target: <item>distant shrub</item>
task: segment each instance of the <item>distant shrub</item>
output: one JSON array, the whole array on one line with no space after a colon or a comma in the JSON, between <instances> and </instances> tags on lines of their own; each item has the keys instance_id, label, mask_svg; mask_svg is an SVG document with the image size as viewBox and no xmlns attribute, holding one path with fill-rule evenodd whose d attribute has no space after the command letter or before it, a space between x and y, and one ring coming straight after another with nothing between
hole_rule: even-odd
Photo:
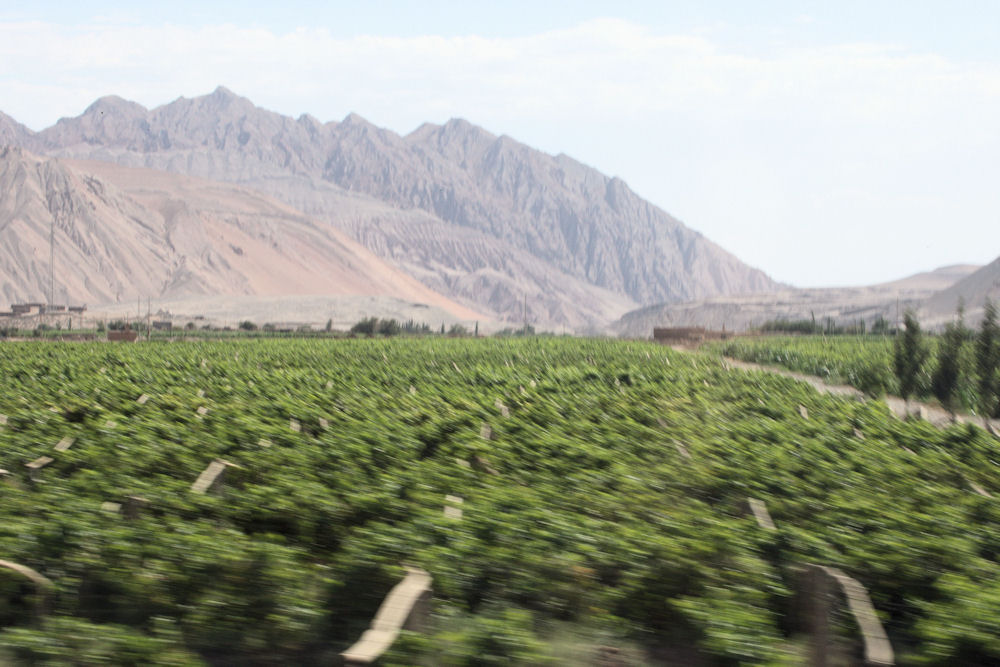
<instances>
[{"instance_id":1,"label":"distant shrub","mask_svg":"<svg viewBox=\"0 0 1000 667\"><path fill-rule=\"evenodd\" d=\"M512 328L506 328L495 333L495 336L501 337L512 336L534 336L536 332L533 326L527 324L522 327L516 329Z\"/></svg>"},{"instance_id":2,"label":"distant shrub","mask_svg":"<svg viewBox=\"0 0 1000 667\"><path fill-rule=\"evenodd\" d=\"M389 336L394 336L400 334L400 324L394 319L383 320L385 319L379 321L377 328L377 332L382 335Z\"/></svg>"},{"instance_id":3,"label":"distant shrub","mask_svg":"<svg viewBox=\"0 0 1000 667\"><path fill-rule=\"evenodd\" d=\"M425 323L416 324L414 320L410 319L399 327L402 333L411 334L430 334L432 331L430 327Z\"/></svg>"},{"instance_id":4,"label":"distant shrub","mask_svg":"<svg viewBox=\"0 0 1000 667\"><path fill-rule=\"evenodd\" d=\"M372 335L375 333L378 323L378 319L373 317L363 319L354 324L350 330L352 334Z\"/></svg>"},{"instance_id":5,"label":"distant shrub","mask_svg":"<svg viewBox=\"0 0 1000 667\"><path fill-rule=\"evenodd\" d=\"M378 334L386 336L395 336L400 334L402 329L398 321L394 319L380 319L372 317L363 319L354 324L350 330L352 334L370 335Z\"/></svg>"},{"instance_id":6,"label":"distant shrub","mask_svg":"<svg viewBox=\"0 0 1000 667\"><path fill-rule=\"evenodd\" d=\"M258 328L256 324L248 320L239 322L239 329L245 331L256 331Z\"/></svg>"}]
</instances>

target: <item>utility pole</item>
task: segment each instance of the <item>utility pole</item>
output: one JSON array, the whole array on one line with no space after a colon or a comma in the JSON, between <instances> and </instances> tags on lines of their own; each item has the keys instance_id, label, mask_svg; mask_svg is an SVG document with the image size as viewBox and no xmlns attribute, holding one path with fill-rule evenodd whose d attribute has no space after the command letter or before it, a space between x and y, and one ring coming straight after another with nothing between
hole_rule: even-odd
<instances>
[{"instance_id":1,"label":"utility pole","mask_svg":"<svg viewBox=\"0 0 1000 667\"><path fill-rule=\"evenodd\" d=\"M56 221L58 213L53 213L52 222L50 226L50 277L48 295L48 306L43 310L48 314L54 302L54 244ZM41 325L42 318L40 313L39 318L39 322ZM48 316L44 320L49 321Z\"/></svg>"},{"instance_id":2,"label":"utility pole","mask_svg":"<svg viewBox=\"0 0 1000 667\"><path fill-rule=\"evenodd\" d=\"M50 228L50 274L49 295L48 304L50 308L53 305L54 301L54 243L55 231L56 217L54 214Z\"/></svg>"}]
</instances>

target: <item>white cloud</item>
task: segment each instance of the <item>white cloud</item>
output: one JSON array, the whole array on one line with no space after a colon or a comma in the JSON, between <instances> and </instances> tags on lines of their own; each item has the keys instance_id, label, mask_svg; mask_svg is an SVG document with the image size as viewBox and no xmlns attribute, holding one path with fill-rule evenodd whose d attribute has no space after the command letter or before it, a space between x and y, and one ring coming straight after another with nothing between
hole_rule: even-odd
<instances>
[{"instance_id":1,"label":"white cloud","mask_svg":"<svg viewBox=\"0 0 1000 667\"><path fill-rule=\"evenodd\" d=\"M81 111L98 96L113 93L153 107L183 95L204 94L220 83L268 108L295 116L305 111L323 120L340 119L351 110L403 133L424 121L459 116L552 152L563 151L629 181L634 188L744 258L786 279L800 283L859 282L967 258L984 261L1000 253L995 160L1000 144L1000 66L996 63L966 63L876 43L750 53L695 35L660 34L624 20L601 19L564 29L515 38L359 36L342 40L321 27L283 33L233 26L148 26L109 22L73 27L34 22L0 22L0 109L36 129ZM941 219L948 219L950 234L941 234ZM943 237L928 245L928 235Z\"/></svg>"}]
</instances>

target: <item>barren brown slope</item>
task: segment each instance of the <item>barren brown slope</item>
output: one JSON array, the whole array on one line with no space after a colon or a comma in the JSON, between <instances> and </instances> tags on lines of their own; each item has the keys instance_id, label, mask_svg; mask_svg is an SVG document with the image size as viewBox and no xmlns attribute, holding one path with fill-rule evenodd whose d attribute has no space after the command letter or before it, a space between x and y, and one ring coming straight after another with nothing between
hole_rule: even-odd
<instances>
[{"instance_id":1,"label":"barren brown slope","mask_svg":"<svg viewBox=\"0 0 1000 667\"><path fill-rule=\"evenodd\" d=\"M873 287L887 287L891 289L916 290L930 290L937 291L947 289L980 269L982 265L964 264L958 264L938 268L931 271L921 272L898 280L880 284Z\"/></svg>"},{"instance_id":2,"label":"barren brown slope","mask_svg":"<svg viewBox=\"0 0 1000 667\"><path fill-rule=\"evenodd\" d=\"M863 321L869 326L881 317L893 322L908 308L918 309L937 290L971 276L978 267L971 265L955 265L913 275L895 281L862 287L847 287L791 289L764 295L723 296L677 304L661 304L631 311L611 326L612 330L620 336L646 338L651 336L654 327L702 326L718 330L743 331L774 320L815 320L821 323L829 318L838 324L851 325Z\"/></svg>"},{"instance_id":3,"label":"barren brown slope","mask_svg":"<svg viewBox=\"0 0 1000 667\"><path fill-rule=\"evenodd\" d=\"M3 195L0 213L0 270L5 298L12 301L30 299L47 300L49 233L53 220L56 226L56 301L79 303L131 301L138 295L176 299L204 295L341 295L384 296L440 307L465 320L483 316L438 294L384 262L329 225L316 222L285 205L247 189L158 171L131 169L107 163L38 158L20 150L8 149L0 157L0 191Z\"/></svg>"},{"instance_id":4,"label":"barren brown slope","mask_svg":"<svg viewBox=\"0 0 1000 667\"><path fill-rule=\"evenodd\" d=\"M946 289L942 290L931 296L923 303L920 313L922 321L934 326L939 325L954 318L960 300L964 302L968 321L976 322L982 315L984 303L988 299L1000 304L1000 258L997 259L964 278Z\"/></svg>"},{"instance_id":5,"label":"barren brown slope","mask_svg":"<svg viewBox=\"0 0 1000 667\"><path fill-rule=\"evenodd\" d=\"M412 259L402 266L411 274L457 298L520 320L525 296L531 318L574 326L603 324L636 304L689 299L717 294L769 291L778 286L760 271L751 268L630 191L626 185L564 156L553 157L461 121L426 126L404 138L351 115L340 123L321 124L307 115L295 120L257 108L251 102L220 87L214 94L190 100L184 98L145 113L119 98L101 98L78 118L65 119L37 136L51 154L98 159L250 184L345 229L387 260L404 247ZM411 224L383 225L379 216L359 216L346 221L334 191L348 197L359 193L396 207ZM445 239L427 236L428 214L444 223ZM306 187L289 192L289 182L307 182L318 195L310 196ZM446 242L449 236L470 240L458 247Z\"/></svg>"}]
</instances>

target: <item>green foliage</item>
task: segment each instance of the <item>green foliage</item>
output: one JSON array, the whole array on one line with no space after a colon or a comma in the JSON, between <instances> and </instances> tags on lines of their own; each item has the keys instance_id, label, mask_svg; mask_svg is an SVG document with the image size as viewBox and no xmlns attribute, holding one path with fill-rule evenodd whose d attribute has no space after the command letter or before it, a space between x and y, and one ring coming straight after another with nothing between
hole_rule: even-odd
<instances>
[{"instance_id":1,"label":"green foliage","mask_svg":"<svg viewBox=\"0 0 1000 667\"><path fill-rule=\"evenodd\" d=\"M428 637L406 632L381 662L387 666L420 665L432 665L436 667L484 667L492 665L516 665L525 667L555 664L553 658L547 654L547 647L536 631L532 613L520 609L497 607L487 607L475 615L450 613L435 620L441 631Z\"/></svg>"},{"instance_id":2,"label":"green foliage","mask_svg":"<svg viewBox=\"0 0 1000 667\"><path fill-rule=\"evenodd\" d=\"M871 331L872 335L887 335L895 333L893 328L887 319L883 316L879 315L872 324Z\"/></svg>"},{"instance_id":3,"label":"green foliage","mask_svg":"<svg viewBox=\"0 0 1000 667\"><path fill-rule=\"evenodd\" d=\"M398 321L394 319L383 319L378 322L376 330L378 334L386 336L394 336L400 334L400 327Z\"/></svg>"},{"instance_id":4,"label":"green foliage","mask_svg":"<svg viewBox=\"0 0 1000 667\"><path fill-rule=\"evenodd\" d=\"M411 319L404 323L400 327L401 333L410 334L428 334L432 333L431 328L425 323L417 323Z\"/></svg>"},{"instance_id":5,"label":"green foliage","mask_svg":"<svg viewBox=\"0 0 1000 667\"><path fill-rule=\"evenodd\" d=\"M892 385L893 378L885 365L875 362L870 362L859 366L850 379L852 384L870 397L878 398L884 395Z\"/></svg>"},{"instance_id":6,"label":"green foliage","mask_svg":"<svg viewBox=\"0 0 1000 667\"><path fill-rule=\"evenodd\" d=\"M532 325L526 324L525 325L516 329L512 328L506 328L494 334L499 337L512 336L534 336L536 333L535 329Z\"/></svg>"},{"instance_id":7,"label":"green foliage","mask_svg":"<svg viewBox=\"0 0 1000 667\"><path fill-rule=\"evenodd\" d=\"M957 320L947 324L938 350L937 363L932 379L932 389L934 394L946 409L954 414L958 397L959 386L962 376L962 348L967 336L963 318L963 310L960 305L957 314Z\"/></svg>"},{"instance_id":8,"label":"green foliage","mask_svg":"<svg viewBox=\"0 0 1000 667\"><path fill-rule=\"evenodd\" d=\"M798 336L790 337L768 336L764 337L740 337L729 341L712 343L707 349L750 362L781 366L791 370L817 376L829 382L852 385L874 398L887 393L901 395L899 383L892 371L894 364L894 340L875 336ZM955 409L980 410L979 394L974 382L973 371L975 350L967 329L963 328L964 333L958 356L958 377L951 401ZM934 398L933 378L938 369L941 349L946 339L942 335L941 339L929 338L924 340L928 352L916 375L916 387L912 395L922 399Z\"/></svg>"},{"instance_id":9,"label":"green foliage","mask_svg":"<svg viewBox=\"0 0 1000 667\"><path fill-rule=\"evenodd\" d=\"M846 324L836 324L831 318L827 318L822 325L816 322L814 318L810 319L789 320L783 319L769 320L760 326L757 330L763 333L781 333L807 335L823 334L828 335L863 335L866 331L866 325L863 319Z\"/></svg>"},{"instance_id":10,"label":"green foliage","mask_svg":"<svg viewBox=\"0 0 1000 667\"><path fill-rule=\"evenodd\" d=\"M394 319L382 319L371 317L359 321L350 329L350 333L370 336L377 334L384 336L395 336L400 334L402 330L398 321Z\"/></svg>"},{"instance_id":11,"label":"green foliage","mask_svg":"<svg viewBox=\"0 0 1000 667\"><path fill-rule=\"evenodd\" d=\"M243 331L256 331L258 328L256 324L248 320L239 322L239 329Z\"/></svg>"},{"instance_id":12,"label":"green foliage","mask_svg":"<svg viewBox=\"0 0 1000 667\"><path fill-rule=\"evenodd\" d=\"M0 467L12 471L11 483L0 483L0 554L49 576L55 587L48 616L39 625L24 615L31 589L0 577L0 662L16 664L321 664L356 640L408 563L433 575L434 612L426 635L405 634L385 664L544 664L553 657L548 632L555 623L602 628L603 643L662 647L715 664L769 664L784 653L795 562L836 565L865 583L895 645L905 647L911 664L988 664L995 659L996 581L1000 581L1000 508L969 489L968 481L1000 494L997 442L973 426L938 429L892 419L885 406L820 395L802 383L764 373L727 372L717 361L651 344L553 338L364 338L320 339L188 340L169 345L1 343ZM190 484L215 457L238 465L215 494L193 495ZM779 531L763 532L741 511L747 495L765 499ZM124 503L132 495L146 499L135 519L101 509L106 501ZM445 494L464 497L462 521L442 516ZM44 454L56 459L30 483L24 464ZM53 454L54 443L73 436L73 448Z\"/></svg>"},{"instance_id":13,"label":"green foliage","mask_svg":"<svg viewBox=\"0 0 1000 667\"><path fill-rule=\"evenodd\" d=\"M154 633L147 634L122 625L96 624L79 619L52 616L39 629L9 628L0 633L0 663L8 665L73 665L86 666L121 665L142 665L180 667L204 665L203 661L185 649L180 633L170 627L170 622L165 619L153 619Z\"/></svg>"},{"instance_id":14,"label":"green foliage","mask_svg":"<svg viewBox=\"0 0 1000 667\"><path fill-rule=\"evenodd\" d=\"M917 392L920 373L929 355L921 333L919 322L912 311L908 310L904 315L904 329L901 335L896 337L894 347L894 369L898 384L900 397L907 399Z\"/></svg>"},{"instance_id":15,"label":"green foliage","mask_svg":"<svg viewBox=\"0 0 1000 667\"><path fill-rule=\"evenodd\" d=\"M360 320L351 327L350 332L351 334L373 335L376 331L378 326L378 318L373 317Z\"/></svg>"},{"instance_id":16,"label":"green foliage","mask_svg":"<svg viewBox=\"0 0 1000 667\"><path fill-rule=\"evenodd\" d=\"M998 323L997 308L994 302L987 300L984 307L984 315L976 341L976 368L977 372L980 407L984 416L1000 416L1000 327Z\"/></svg>"}]
</instances>

